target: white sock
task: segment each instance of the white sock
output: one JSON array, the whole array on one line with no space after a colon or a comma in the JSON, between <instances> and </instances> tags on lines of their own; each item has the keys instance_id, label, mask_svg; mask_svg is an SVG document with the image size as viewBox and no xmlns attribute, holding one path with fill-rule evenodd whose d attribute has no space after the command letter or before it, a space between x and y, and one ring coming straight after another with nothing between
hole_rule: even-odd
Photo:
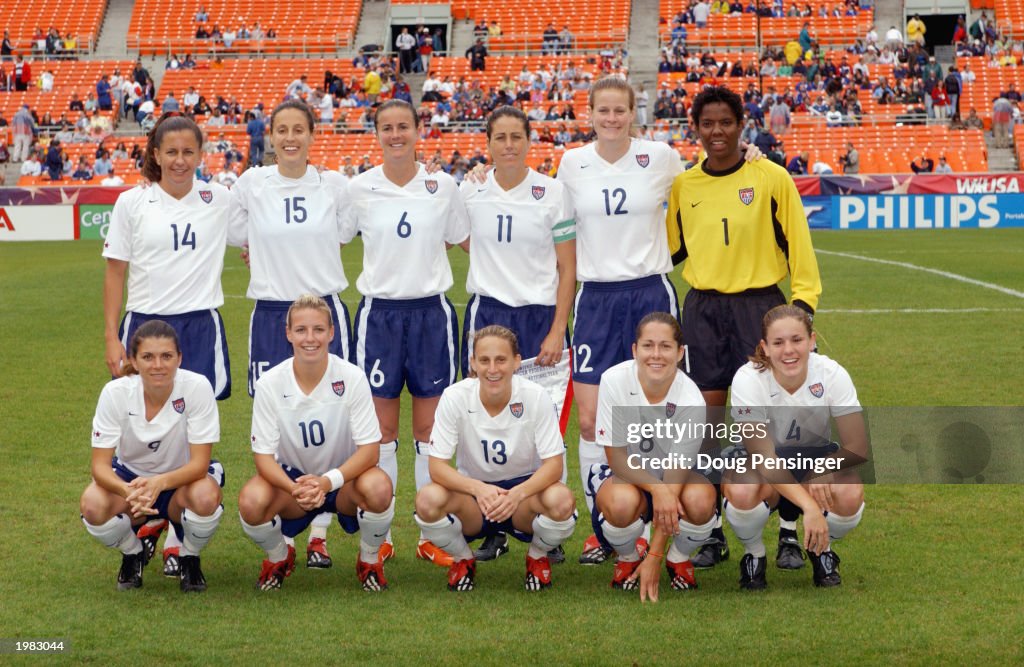
<instances>
[{"instance_id":1,"label":"white sock","mask_svg":"<svg viewBox=\"0 0 1024 667\"><path fill-rule=\"evenodd\" d=\"M312 520L309 538L309 542L317 538L326 540L328 529L335 514L331 512L324 512L319 514Z\"/></svg>"},{"instance_id":2,"label":"white sock","mask_svg":"<svg viewBox=\"0 0 1024 667\"><path fill-rule=\"evenodd\" d=\"M830 513L826 514L826 521L828 525L830 538L833 541L839 540L845 536L858 525L861 520L864 509L864 502L853 516L841 516L834 513Z\"/></svg>"},{"instance_id":3,"label":"white sock","mask_svg":"<svg viewBox=\"0 0 1024 667\"><path fill-rule=\"evenodd\" d=\"M569 519L562 521L556 521L544 515L539 515L532 521L533 537L528 550L528 556L532 558L540 558L559 546L573 534L577 518L575 512Z\"/></svg>"},{"instance_id":4,"label":"white sock","mask_svg":"<svg viewBox=\"0 0 1024 667\"><path fill-rule=\"evenodd\" d=\"M167 533L164 543L163 549L165 550L173 548L180 548L182 545L182 540L178 537L177 532L173 524L169 522Z\"/></svg>"},{"instance_id":5,"label":"white sock","mask_svg":"<svg viewBox=\"0 0 1024 667\"><path fill-rule=\"evenodd\" d=\"M797 531L797 521L790 521L784 520L780 518L779 525L780 523L780 530L789 530L795 532Z\"/></svg>"},{"instance_id":6,"label":"white sock","mask_svg":"<svg viewBox=\"0 0 1024 667\"><path fill-rule=\"evenodd\" d=\"M747 510L737 509L726 501L725 506L725 515L738 539L742 542L745 548L745 552L756 557L766 557L766 549L763 539L763 530L767 524L770 513L768 505L760 501L753 509Z\"/></svg>"},{"instance_id":7,"label":"white sock","mask_svg":"<svg viewBox=\"0 0 1024 667\"><path fill-rule=\"evenodd\" d=\"M461 522L457 516L448 514L436 522L430 523L425 522L416 514L415 519L421 530L421 534L439 548L447 552L457 561L472 558L472 553L463 535Z\"/></svg>"},{"instance_id":8,"label":"white sock","mask_svg":"<svg viewBox=\"0 0 1024 667\"><path fill-rule=\"evenodd\" d=\"M429 473L429 443L415 440L414 445L416 453L415 464L415 480L417 492L427 484L431 483L431 479Z\"/></svg>"},{"instance_id":9,"label":"white sock","mask_svg":"<svg viewBox=\"0 0 1024 667\"><path fill-rule=\"evenodd\" d=\"M394 440L386 443L381 443L380 448L378 467L382 469L388 476L392 483L393 488L397 493L398 475L398 465L397 456L398 440Z\"/></svg>"},{"instance_id":10,"label":"white sock","mask_svg":"<svg viewBox=\"0 0 1024 667\"><path fill-rule=\"evenodd\" d=\"M378 513L369 512L361 509L357 511L357 519L360 531L360 561L367 563L376 563L378 559L378 553L381 545L385 540L389 533L394 516L395 501L393 497L391 503L385 511Z\"/></svg>"},{"instance_id":11,"label":"white sock","mask_svg":"<svg viewBox=\"0 0 1024 667\"><path fill-rule=\"evenodd\" d=\"M224 510L222 505L218 505L214 513L208 516L201 516L186 508L182 513L182 524L184 535L183 543L179 553L183 556L197 556L208 543L219 525Z\"/></svg>"},{"instance_id":12,"label":"white sock","mask_svg":"<svg viewBox=\"0 0 1024 667\"><path fill-rule=\"evenodd\" d=\"M581 437L579 441L579 463L581 480L589 513L592 513L595 500L593 496L588 493L588 483L591 468L593 464L598 464L607 462L604 450L598 446L595 442L585 440Z\"/></svg>"},{"instance_id":13,"label":"white sock","mask_svg":"<svg viewBox=\"0 0 1024 667\"><path fill-rule=\"evenodd\" d=\"M244 531L255 543L267 553L267 561L278 562L285 560L288 555L288 546L281 531L281 520L277 517L266 523L258 525L251 525L245 522L240 515L240 520Z\"/></svg>"},{"instance_id":14,"label":"white sock","mask_svg":"<svg viewBox=\"0 0 1024 667\"><path fill-rule=\"evenodd\" d=\"M605 538L617 553L620 560L624 562L634 562L640 558L636 548L636 541L643 533L644 522L640 519L625 527L615 527L605 519L602 525L602 530Z\"/></svg>"},{"instance_id":15,"label":"white sock","mask_svg":"<svg viewBox=\"0 0 1024 667\"><path fill-rule=\"evenodd\" d=\"M98 526L88 523L83 516L82 520L88 532L106 546L117 549L126 555L140 553L143 545L134 532L128 515L122 513L116 515L103 524Z\"/></svg>"},{"instance_id":16,"label":"white sock","mask_svg":"<svg viewBox=\"0 0 1024 667\"><path fill-rule=\"evenodd\" d=\"M691 523L681 519L679 523L679 532L673 540L666 559L673 562L681 562L689 560L694 551L701 547L710 536L716 519L712 518L707 523L699 525Z\"/></svg>"}]
</instances>

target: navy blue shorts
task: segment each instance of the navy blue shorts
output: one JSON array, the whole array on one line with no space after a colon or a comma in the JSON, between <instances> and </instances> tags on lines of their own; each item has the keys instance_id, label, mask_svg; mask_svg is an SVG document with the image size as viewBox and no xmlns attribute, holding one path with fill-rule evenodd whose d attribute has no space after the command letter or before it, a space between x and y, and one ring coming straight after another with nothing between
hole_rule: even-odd
<instances>
[{"instance_id":1,"label":"navy blue shorts","mask_svg":"<svg viewBox=\"0 0 1024 667\"><path fill-rule=\"evenodd\" d=\"M325 512L334 512L337 516L339 524L347 534L355 534L359 528L357 517L337 512L336 508L337 496L340 489L326 493L323 505L307 512L301 517L288 519L282 518L282 534L291 539L303 532L312 522L315 517ZM281 463L282 470L294 481L306 473Z\"/></svg>"},{"instance_id":2,"label":"navy blue shorts","mask_svg":"<svg viewBox=\"0 0 1024 667\"><path fill-rule=\"evenodd\" d=\"M761 289L754 289L735 294L726 294L713 291L691 289L684 299L681 324L686 347L685 370L701 390L728 390L736 371L748 361L748 356L753 355L760 340L763 316L773 307L786 303L784 295L776 285Z\"/></svg>"},{"instance_id":3,"label":"navy blue shorts","mask_svg":"<svg viewBox=\"0 0 1024 667\"><path fill-rule=\"evenodd\" d=\"M254 394L255 383L263 372L292 357L294 353L293 347L286 337L286 317L292 301L279 301L257 300L251 315L249 341L248 391L251 398ZM323 297L331 310L335 334L329 346L329 352L345 360L349 359L351 331L349 325L349 315L345 305L335 294Z\"/></svg>"},{"instance_id":4,"label":"navy blue shorts","mask_svg":"<svg viewBox=\"0 0 1024 667\"><path fill-rule=\"evenodd\" d=\"M479 532L474 535L464 535L465 539L470 542L500 533L508 534L523 542L531 542L533 538L532 534L521 531L514 527L512 518L499 522L492 522L481 514L482 526ZM508 490L528 480L533 475L525 475L519 477L506 480L487 482L486 483Z\"/></svg>"},{"instance_id":5,"label":"navy blue shorts","mask_svg":"<svg viewBox=\"0 0 1024 667\"><path fill-rule=\"evenodd\" d=\"M517 336L521 357L527 359L537 356L544 339L550 330L555 314L555 306L531 305L516 307L509 306L491 297L479 295L472 295L467 306L463 322L462 345L462 372L464 377L469 377L470 373L469 359L475 332L489 325L501 325L513 331ZM568 346L569 341L567 329L563 345Z\"/></svg>"},{"instance_id":6,"label":"navy blue shorts","mask_svg":"<svg viewBox=\"0 0 1024 667\"><path fill-rule=\"evenodd\" d=\"M573 337L573 380L586 384L598 385L604 370L631 358L636 328L642 318L652 312L668 312L678 319L678 301L675 288L666 275L655 275L634 280L615 282L586 282L581 285L575 300Z\"/></svg>"},{"instance_id":7,"label":"navy blue shorts","mask_svg":"<svg viewBox=\"0 0 1024 667\"><path fill-rule=\"evenodd\" d=\"M177 488L161 492L152 507L157 510L158 514L148 518L160 518L168 520L172 525L179 539L183 539L183 531L177 519L170 517L169 512L169 504ZM217 459L211 459L207 474L215 480L222 489L225 484L225 473L223 467ZM127 468L114 456L112 460L112 468L119 478L129 483L139 476Z\"/></svg>"},{"instance_id":8,"label":"navy blue shorts","mask_svg":"<svg viewBox=\"0 0 1024 667\"><path fill-rule=\"evenodd\" d=\"M412 396L422 398L438 396L457 379L458 347L457 335L458 329L457 315L450 301L442 294L419 299L393 300L365 297L361 301L355 317L355 363L366 374L374 397L391 399L400 397L403 386L407 385Z\"/></svg>"},{"instance_id":9,"label":"navy blue shorts","mask_svg":"<svg viewBox=\"0 0 1024 667\"><path fill-rule=\"evenodd\" d=\"M595 500L591 514L591 520L593 531L600 544L608 550L613 550L603 533L604 518L597 506L596 499L597 493L602 485L614 475L608 464L593 464L588 477L586 493L593 496ZM651 522L653 515L653 501L650 492L637 488L646 501L646 508L641 514L640 518L645 524Z\"/></svg>"},{"instance_id":10,"label":"navy blue shorts","mask_svg":"<svg viewBox=\"0 0 1024 667\"><path fill-rule=\"evenodd\" d=\"M171 326L178 335L182 356L181 368L204 375L212 386L217 400L224 400L231 395L231 378L227 342L222 318L217 308L174 315L157 315L127 312L121 322L119 330L119 337L129 355L131 338L141 325L152 320L162 320Z\"/></svg>"}]
</instances>

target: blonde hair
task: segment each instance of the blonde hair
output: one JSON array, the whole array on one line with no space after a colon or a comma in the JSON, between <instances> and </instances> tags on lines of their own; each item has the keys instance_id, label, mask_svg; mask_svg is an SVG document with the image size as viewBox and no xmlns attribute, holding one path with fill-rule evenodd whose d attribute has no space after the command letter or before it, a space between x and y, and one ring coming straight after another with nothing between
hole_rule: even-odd
<instances>
[{"instance_id":1,"label":"blonde hair","mask_svg":"<svg viewBox=\"0 0 1024 667\"><path fill-rule=\"evenodd\" d=\"M636 102L635 93L631 85L625 80L618 76L610 75L596 81L592 86L589 93L588 101L588 105L592 110L594 107L597 93L608 90L613 91L617 91L626 93L628 97L628 104L631 111L636 109Z\"/></svg>"},{"instance_id":2,"label":"blonde hair","mask_svg":"<svg viewBox=\"0 0 1024 667\"><path fill-rule=\"evenodd\" d=\"M333 327L333 319L332 312L324 299L318 296L308 293L300 296L292 303L287 312L286 319L286 328L291 329L293 312L300 310L309 309L320 312L325 315L329 324Z\"/></svg>"}]
</instances>

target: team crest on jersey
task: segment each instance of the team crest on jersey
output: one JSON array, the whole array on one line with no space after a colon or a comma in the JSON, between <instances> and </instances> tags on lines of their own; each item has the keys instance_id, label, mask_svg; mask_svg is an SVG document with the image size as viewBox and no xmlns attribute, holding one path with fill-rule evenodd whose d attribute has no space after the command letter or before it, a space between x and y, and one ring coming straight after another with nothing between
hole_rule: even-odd
<instances>
[{"instance_id":1,"label":"team crest on jersey","mask_svg":"<svg viewBox=\"0 0 1024 667\"><path fill-rule=\"evenodd\" d=\"M431 194L437 193L438 185L438 180L426 180L424 183L427 191Z\"/></svg>"},{"instance_id":2,"label":"team crest on jersey","mask_svg":"<svg viewBox=\"0 0 1024 667\"><path fill-rule=\"evenodd\" d=\"M823 383L815 383L809 387L809 391L817 398L821 398L824 392Z\"/></svg>"},{"instance_id":3,"label":"team crest on jersey","mask_svg":"<svg viewBox=\"0 0 1024 667\"><path fill-rule=\"evenodd\" d=\"M340 397L344 395L345 389L345 385L344 381L333 381L332 384L332 388L335 394Z\"/></svg>"},{"instance_id":4,"label":"team crest on jersey","mask_svg":"<svg viewBox=\"0 0 1024 667\"><path fill-rule=\"evenodd\" d=\"M200 190L199 193L200 196L203 201L208 204L212 202L213 196L212 191L208 190Z\"/></svg>"},{"instance_id":5,"label":"team crest on jersey","mask_svg":"<svg viewBox=\"0 0 1024 667\"><path fill-rule=\"evenodd\" d=\"M743 188L738 191L739 197L742 203L749 206L753 202L754 196L754 188Z\"/></svg>"},{"instance_id":6,"label":"team crest on jersey","mask_svg":"<svg viewBox=\"0 0 1024 667\"><path fill-rule=\"evenodd\" d=\"M184 412L185 408L185 401L182 397L173 401L172 406L175 411L180 414Z\"/></svg>"},{"instance_id":7,"label":"team crest on jersey","mask_svg":"<svg viewBox=\"0 0 1024 667\"><path fill-rule=\"evenodd\" d=\"M637 162L640 167L645 168L649 166L650 161L649 154L639 154L635 156Z\"/></svg>"},{"instance_id":8,"label":"team crest on jersey","mask_svg":"<svg viewBox=\"0 0 1024 667\"><path fill-rule=\"evenodd\" d=\"M670 418L674 416L677 407L675 403L667 402L665 411L666 413L666 417Z\"/></svg>"},{"instance_id":9,"label":"team crest on jersey","mask_svg":"<svg viewBox=\"0 0 1024 667\"><path fill-rule=\"evenodd\" d=\"M542 199L545 194L546 188L543 186L534 185L532 188L532 194L535 199L538 200Z\"/></svg>"},{"instance_id":10,"label":"team crest on jersey","mask_svg":"<svg viewBox=\"0 0 1024 667\"><path fill-rule=\"evenodd\" d=\"M524 403L520 402L510 404L510 411L516 418L520 418L524 413Z\"/></svg>"}]
</instances>

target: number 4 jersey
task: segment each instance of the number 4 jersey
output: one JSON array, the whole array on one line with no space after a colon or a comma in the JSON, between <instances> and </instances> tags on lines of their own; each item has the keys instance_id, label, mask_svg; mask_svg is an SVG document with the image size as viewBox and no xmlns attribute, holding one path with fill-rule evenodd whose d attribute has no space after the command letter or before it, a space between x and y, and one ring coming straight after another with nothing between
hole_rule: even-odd
<instances>
[{"instance_id":1,"label":"number 4 jersey","mask_svg":"<svg viewBox=\"0 0 1024 667\"><path fill-rule=\"evenodd\" d=\"M179 200L168 194L156 183L145 188L136 187L121 194L114 206L102 255L106 258L127 261L130 265L127 286L127 311L151 314L172 315L220 307L224 302L221 281L232 193L221 185L196 180L189 194Z\"/></svg>"}]
</instances>

